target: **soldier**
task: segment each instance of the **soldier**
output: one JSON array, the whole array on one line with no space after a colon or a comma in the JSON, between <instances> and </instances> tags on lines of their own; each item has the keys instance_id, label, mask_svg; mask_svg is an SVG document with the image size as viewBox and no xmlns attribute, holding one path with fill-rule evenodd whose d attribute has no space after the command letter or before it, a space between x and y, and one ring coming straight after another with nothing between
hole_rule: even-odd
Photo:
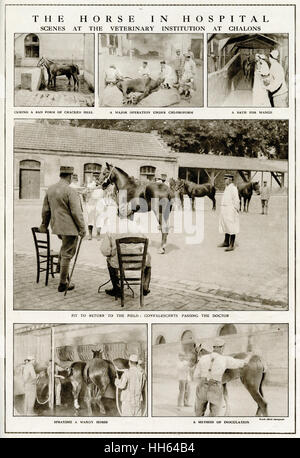
<instances>
[{"instance_id":1,"label":"soldier","mask_svg":"<svg viewBox=\"0 0 300 458\"><path fill-rule=\"evenodd\" d=\"M179 83L182 75L184 63L185 63L185 59L184 56L181 55L181 53L180 49L177 49L176 52L176 56L174 60L174 68L176 75L176 83Z\"/></svg>"},{"instance_id":2,"label":"soldier","mask_svg":"<svg viewBox=\"0 0 300 458\"><path fill-rule=\"evenodd\" d=\"M268 91L271 105L271 107L288 107L288 91L285 79L285 74L284 70L282 66L279 62L279 54L278 50L273 50L270 54L270 82L267 86Z\"/></svg>"},{"instance_id":3,"label":"soldier","mask_svg":"<svg viewBox=\"0 0 300 458\"><path fill-rule=\"evenodd\" d=\"M115 381L115 386L121 390L122 412L122 416L142 416L142 410L143 392L146 380L145 372L141 370L138 366L138 357L135 353L129 356L129 369L125 369L120 379L116 378Z\"/></svg>"},{"instance_id":4,"label":"soldier","mask_svg":"<svg viewBox=\"0 0 300 458\"><path fill-rule=\"evenodd\" d=\"M233 174L224 174L225 185L225 189L222 197L219 224L219 232L225 234L225 238L223 243L217 246L221 247L225 247L225 251L233 251L234 247L236 234L239 233L239 204L240 206L238 191L233 181Z\"/></svg>"},{"instance_id":5,"label":"soldier","mask_svg":"<svg viewBox=\"0 0 300 458\"><path fill-rule=\"evenodd\" d=\"M226 356L222 354L224 349L225 342L223 339L217 338L213 344L212 352L210 353L209 345L205 344L206 355L200 357L194 373L194 378L198 380L196 391L195 408L195 416L204 416L207 407L209 404L210 416L219 416L223 415L225 402L224 397L222 379L226 369L236 369L244 367L248 363L251 356L243 360L234 358L230 356Z\"/></svg>"},{"instance_id":6,"label":"soldier","mask_svg":"<svg viewBox=\"0 0 300 458\"><path fill-rule=\"evenodd\" d=\"M263 187L261 189L260 194L262 209L262 214L268 214L268 204L270 197L270 190L268 186L267 185L267 181L264 181Z\"/></svg>"},{"instance_id":7,"label":"soldier","mask_svg":"<svg viewBox=\"0 0 300 458\"><path fill-rule=\"evenodd\" d=\"M24 365L22 369L22 375L24 383L24 391L25 395L24 400L24 415L35 415L34 409L36 398L36 389L37 375L34 367L35 363L35 356L28 356L24 361Z\"/></svg>"},{"instance_id":8,"label":"soldier","mask_svg":"<svg viewBox=\"0 0 300 458\"><path fill-rule=\"evenodd\" d=\"M45 232L51 222L52 232L57 235L62 241L59 257L60 267L60 282L58 288L58 292L64 292L68 287L68 290L73 290L75 286L72 282L68 286L68 275L70 262L76 251L78 236L85 237L85 226L82 209L79 197L75 189L71 189L70 185L74 168L63 165L60 169L60 181L48 188L44 200L42 212L42 223L40 227L40 232Z\"/></svg>"}]
</instances>

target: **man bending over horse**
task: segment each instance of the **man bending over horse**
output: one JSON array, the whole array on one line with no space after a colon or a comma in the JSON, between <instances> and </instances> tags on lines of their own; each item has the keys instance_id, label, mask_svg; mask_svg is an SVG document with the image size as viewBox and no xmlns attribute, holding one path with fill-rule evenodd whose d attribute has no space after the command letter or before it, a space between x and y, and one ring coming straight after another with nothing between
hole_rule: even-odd
<instances>
[{"instance_id":1,"label":"man bending over horse","mask_svg":"<svg viewBox=\"0 0 300 458\"><path fill-rule=\"evenodd\" d=\"M101 251L103 255L107 257L107 265L110 276L110 278L113 288L106 290L106 294L113 296L121 297L121 291L118 274L119 265L116 244L116 240L125 237L145 237L141 232L141 228L132 219L118 218L116 215L116 226L106 233L101 245ZM146 265L144 272L144 277L143 292L144 296L150 293L149 287L151 276L151 258L149 253L147 252ZM126 253L132 254L137 254L142 253L142 246L141 245L134 245L131 247L126 248Z\"/></svg>"},{"instance_id":2,"label":"man bending over horse","mask_svg":"<svg viewBox=\"0 0 300 458\"><path fill-rule=\"evenodd\" d=\"M248 363L251 356L243 360L223 355L225 343L223 339L217 338L213 344L212 351L209 347L209 343L205 345L206 354L200 357L194 373L194 378L197 382L195 405L195 416L204 416L208 405L209 404L210 416L220 416L224 415L224 410L225 401L224 397L222 379L226 369L236 369L244 367Z\"/></svg>"}]
</instances>

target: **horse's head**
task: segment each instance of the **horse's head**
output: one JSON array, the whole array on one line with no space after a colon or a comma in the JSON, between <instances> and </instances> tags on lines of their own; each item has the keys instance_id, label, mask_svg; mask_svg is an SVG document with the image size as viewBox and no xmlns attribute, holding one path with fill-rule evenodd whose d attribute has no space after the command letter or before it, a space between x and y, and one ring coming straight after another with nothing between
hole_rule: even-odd
<instances>
[{"instance_id":1,"label":"horse's head","mask_svg":"<svg viewBox=\"0 0 300 458\"><path fill-rule=\"evenodd\" d=\"M115 173L115 167L110 164L109 165L106 161L106 168L103 170L101 179L99 179L99 183L102 187L103 191L104 190L111 184L114 184L115 182L116 177L114 171Z\"/></svg>"},{"instance_id":2,"label":"horse's head","mask_svg":"<svg viewBox=\"0 0 300 458\"><path fill-rule=\"evenodd\" d=\"M103 351L104 350L100 349L98 350L92 350L93 356L93 360L94 358L98 358L102 359Z\"/></svg>"},{"instance_id":3,"label":"horse's head","mask_svg":"<svg viewBox=\"0 0 300 458\"><path fill-rule=\"evenodd\" d=\"M37 65L37 67L41 67L45 65L46 65L46 61L44 57L41 57L38 62Z\"/></svg>"},{"instance_id":4,"label":"horse's head","mask_svg":"<svg viewBox=\"0 0 300 458\"><path fill-rule=\"evenodd\" d=\"M175 180L175 184L174 189L175 192L184 192L185 188L185 181L181 179L177 179L179 180Z\"/></svg>"},{"instance_id":5,"label":"horse's head","mask_svg":"<svg viewBox=\"0 0 300 458\"><path fill-rule=\"evenodd\" d=\"M260 187L259 182L255 181L257 182L253 182L252 185L253 189L256 193L257 194L259 195L260 193Z\"/></svg>"}]
</instances>

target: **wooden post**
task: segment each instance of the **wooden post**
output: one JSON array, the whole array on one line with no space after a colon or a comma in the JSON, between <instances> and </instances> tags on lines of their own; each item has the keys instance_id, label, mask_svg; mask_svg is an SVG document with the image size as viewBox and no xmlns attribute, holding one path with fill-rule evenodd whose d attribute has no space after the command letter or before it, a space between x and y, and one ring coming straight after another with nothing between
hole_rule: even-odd
<instances>
[{"instance_id":1,"label":"wooden post","mask_svg":"<svg viewBox=\"0 0 300 458\"><path fill-rule=\"evenodd\" d=\"M55 333L53 325L51 328L51 371L49 383L49 409L54 410L55 387L55 380L54 376L55 368Z\"/></svg>"}]
</instances>

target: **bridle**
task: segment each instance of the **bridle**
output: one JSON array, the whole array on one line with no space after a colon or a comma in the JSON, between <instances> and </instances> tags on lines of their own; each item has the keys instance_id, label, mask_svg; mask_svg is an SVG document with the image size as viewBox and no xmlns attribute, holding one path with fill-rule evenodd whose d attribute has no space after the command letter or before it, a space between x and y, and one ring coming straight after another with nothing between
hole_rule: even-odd
<instances>
[{"instance_id":1,"label":"bridle","mask_svg":"<svg viewBox=\"0 0 300 458\"><path fill-rule=\"evenodd\" d=\"M115 168L115 166L113 166L108 175L103 182L102 185L107 182L110 184L112 184L111 180L111 176L113 171Z\"/></svg>"}]
</instances>

